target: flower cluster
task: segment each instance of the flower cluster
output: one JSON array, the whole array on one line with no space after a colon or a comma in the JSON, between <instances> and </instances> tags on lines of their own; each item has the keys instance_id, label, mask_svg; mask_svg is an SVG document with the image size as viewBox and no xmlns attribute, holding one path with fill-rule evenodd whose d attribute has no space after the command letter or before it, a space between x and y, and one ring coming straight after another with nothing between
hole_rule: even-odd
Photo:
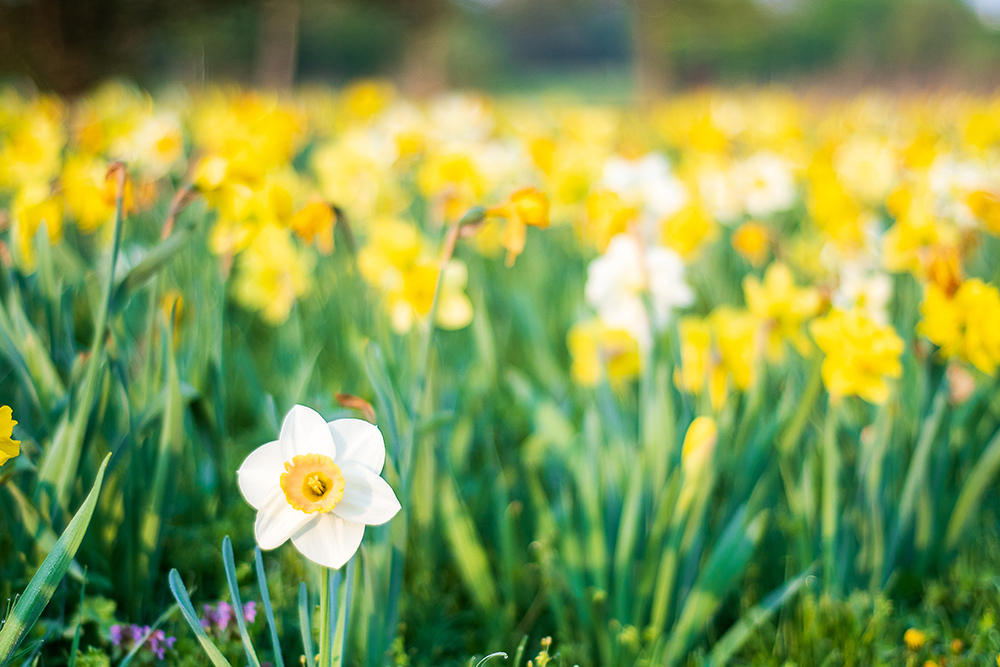
<instances>
[{"instance_id":1,"label":"flower cluster","mask_svg":"<svg viewBox=\"0 0 1000 667\"><path fill-rule=\"evenodd\" d=\"M127 652L143 641L143 637L149 636L142 645L143 649L148 650L156 659L165 660L166 651L173 648L176 641L176 637L168 637L163 630L159 629L151 631L150 626L142 626L130 624L115 624L110 627L110 639L113 646Z\"/></svg>"},{"instance_id":2,"label":"flower cluster","mask_svg":"<svg viewBox=\"0 0 1000 667\"><path fill-rule=\"evenodd\" d=\"M417 103L381 82L358 82L340 91L312 90L284 98L225 88L156 100L123 84L110 84L71 104L52 97L0 93L0 206L5 208L11 259L23 274L36 270L40 244L61 244L69 224L83 237L107 243L117 191L105 176L110 161L126 160L131 177L122 195L126 211L147 210L189 189L202 199L209 218L207 244L217 256L232 299L274 326L283 323L302 299L328 299L339 268L350 266L379 298L382 314L398 335L429 324L461 330L475 318L468 287L473 254L513 265L533 242L564 244L563 252L589 266L575 321L562 324L576 382L589 387L607 380L619 387L642 372L644 362L668 336L680 336L676 386L720 408L730 394L750 389L763 368L818 354L830 357L827 367L841 366L852 336L876 332L884 344L874 365L854 354L855 370L823 372L829 390L874 401L887 400L905 343L920 336L940 348L940 357L992 375L1000 368L1000 298L990 257L1000 231L1000 138L993 97L888 98L874 94L822 102L773 90L743 93L709 91L670 98L639 117L620 107L565 103L520 104L473 94L451 94ZM434 241L461 223L464 249L457 259ZM915 326L898 311L915 298L921 321Z\"/></svg>"},{"instance_id":3,"label":"flower cluster","mask_svg":"<svg viewBox=\"0 0 1000 667\"><path fill-rule=\"evenodd\" d=\"M223 637L235 632L235 611L231 604L225 601L220 601L214 606L207 604L203 605L203 616L200 620L200 624L205 631L218 637ZM249 601L242 604L242 611L247 623L252 624L257 617L256 601Z\"/></svg>"}]
</instances>

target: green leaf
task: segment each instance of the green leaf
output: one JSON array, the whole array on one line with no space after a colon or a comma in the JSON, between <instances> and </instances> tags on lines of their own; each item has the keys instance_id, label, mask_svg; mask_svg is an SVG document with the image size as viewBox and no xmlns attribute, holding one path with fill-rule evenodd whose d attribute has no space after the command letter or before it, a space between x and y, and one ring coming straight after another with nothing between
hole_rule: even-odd
<instances>
[{"instance_id":1,"label":"green leaf","mask_svg":"<svg viewBox=\"0 0 1000 667\"><path fill-rule=\"evenodd\" d=\"M268 587L260 547L255 547L255 563L258 582L262 597L263 604L271 638L275 661L277 667L284 667L284 662Z\"/></svg>"},{"instance_id":2,"label":"green leaf","mask_svg":"<svg viewBox=\"0 0 1000 667\"><path fill-rule=\"evenodd\" d=\"M308 594L306 585L303 581L299 586L298 607L299 619L303 645L303 650L307 667L315 667L316 663L312 640L312 632L310 611L308 605Z\"/></svg>"},{"instance_id":3,"label":"green leaf","mask_svg":"<svg viewBox=\"0 0 1000 667\"><path fill-rule=\"evenodd\" d=\"M774 591L758 604L746 612L715 644L708 658L707 667L720 667L726 664L752 633L770 618L777 609L793 596L808 580L812 575L814 567L810 567L793 579Z\"/></svg>"},{"instance_id":4,"label":"green leaf","mask_svg":"<svg viewBox=\"0 0 1000 667\"><path fill-rule=\"evenodd\" d=\"M176 569L172 569L169 574L168 580L171 591L177 602L185 619L194 632L196 637L215 667L232 667L228 661L208 636L201 624L192 605L187 591Z\"/></svg>"},{"instance_id":5,"label":"green leaf","mask_svg":"<svg viewBox=\"0 0 1000 667\"><path fill-rule=\"evenodd\" d=\"M983 495L990 484L994 482L1000 469L1000 430L998 430L981 456L976 463L962 487L948 524L946 535L947 549L954 549L964 529L971 518L975 516Z\"/></svg>"},{"instance_id":6,"label":"green leaf","mask_svg":"<svg viewBox=\"0 0 1000 667\"><path fill-rule=\"evenodd\" d=\"M29 583L0 631L0 667L7 664L16 649L38 619L68 570L88 528L96 506L110 454L103 461L92 488L84 502Z\"/></svg>"},{"instance_id":7,"label":"green leaf","mask_svg":"<svg viewBox=\"0 0 1000 667\"><path fill-rule=\"evenodd\" d=\"M223 541L223 561L231 597L231 602L237 622L240 636L246 652L250 667L260 667L260 663L248 632L242 606L235 569L233 549L230 538L226 536Z\"/></svg>"}]
</instances>

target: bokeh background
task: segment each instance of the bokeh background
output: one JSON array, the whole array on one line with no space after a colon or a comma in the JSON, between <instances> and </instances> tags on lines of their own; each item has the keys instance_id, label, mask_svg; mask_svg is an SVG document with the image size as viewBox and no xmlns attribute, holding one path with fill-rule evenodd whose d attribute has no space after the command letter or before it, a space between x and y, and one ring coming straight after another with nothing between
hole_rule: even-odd
<instances>
[{"instance_id":1,"label":"bokeh background","mask_svg":"<svg viewBox=\"0 0 1000 667\"><path fill-rule=\"evenodd\" d=\"M456 87L472 87L493 93L569 92L586 98L616 100L709 84L742 85L779 82L788 85L840 89L873 86L990 88L1000 79L1000 0L257 0L0 0L0 79L29 81L60 94L76 94L111 76L127 77L150 89L171 82L230 81L276 88L313 83L336 84L359 77L390 77L408 94L425 95Z\"/></svg>"}]
</instances>

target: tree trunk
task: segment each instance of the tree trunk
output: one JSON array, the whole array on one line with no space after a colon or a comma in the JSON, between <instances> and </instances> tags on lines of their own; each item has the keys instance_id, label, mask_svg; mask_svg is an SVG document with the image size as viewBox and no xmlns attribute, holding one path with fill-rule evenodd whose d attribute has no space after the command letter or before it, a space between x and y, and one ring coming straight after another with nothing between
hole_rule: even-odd
<instances>
[{"instance_id":1,"label":"tree trunk","mask_svg":"<svg viewBox=\"0 0 1000 667\"><path fill-rule=\"evenodd\" d=\"M432 10L413 17L408 30L403 52L402 66L399 78L400 86L406 94L416 97L427 97L446 91L448 87L448 12Z\"/></svg>"},{"instance_id":2,"label":"tree trunk","mask_svg":"<svg viewBox=\"0 0 1000 667\"><path fill-rule=\"evenodd\" d=\"M670 0L632 0L633 69L637 96L640 102L647 103L670 92L673 82L668 46L670 14Z\"/></svg>"},{"instance_id":3,"label":"tree trunk","mask_svg":"<svg viewBox=\"0 0 1000 667\"><path fill-rule=\"evenodd\" d=\"M260 0L260 30L258 38L255 81L261 88L282 91L291 89L295 76L298 42L298 29L301 5L299 0Z\"/></svg>"}]
</instances>

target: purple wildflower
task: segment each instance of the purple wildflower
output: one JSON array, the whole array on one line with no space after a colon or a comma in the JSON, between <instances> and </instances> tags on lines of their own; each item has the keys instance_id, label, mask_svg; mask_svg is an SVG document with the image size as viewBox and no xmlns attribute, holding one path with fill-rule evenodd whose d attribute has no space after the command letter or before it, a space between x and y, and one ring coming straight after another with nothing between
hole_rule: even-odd
<instances>
[{"instance_id":1,"label":"purple wildflower","mask_svg":"<svg viewBox=\"0 0 1000 667\"><path fill-rule=\"evenodd\" d=\"M246 619L247 623L253 623L256 617L257 610L256 607L257 603L254 601L248 601L243 606L243 613Z\"/></svg>"},{"instance_id":2,"label":"purple wildflower","mask_svg":"<svg viewBox=\"0 0 1000 667\"><path fill-rule=\"evenodd\" d=\"M110 638L113 645L117 647L121 644L123 637L123 628L120 624L116 624L111 626L110 631Z\"/></svg>"}]
</instances>

